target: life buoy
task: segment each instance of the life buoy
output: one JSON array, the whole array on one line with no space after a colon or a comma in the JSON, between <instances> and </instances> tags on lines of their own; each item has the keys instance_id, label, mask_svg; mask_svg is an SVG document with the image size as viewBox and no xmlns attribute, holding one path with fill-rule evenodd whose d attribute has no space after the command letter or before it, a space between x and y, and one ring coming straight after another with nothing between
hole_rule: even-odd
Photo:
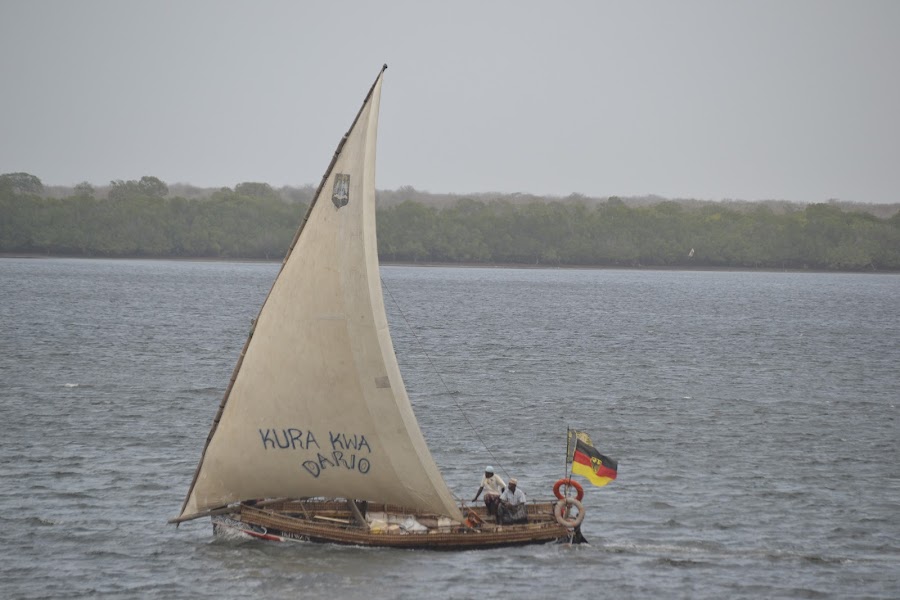
<instances>
[{"instance_id":1,"label":"life buoy","mask_svg":"<svg viewBox=\"0 0 900 600\"><path fill-rule=\"evenodd\" d=\"M558 523L569 528L574 528L579 526L583 521L585 514L583 506L579 500L567 497L558 501L554 509L554 515ZM566 508L570 505L578 508L578 514L573 518L566 518Z\"/></svg>"},{"instance_id":2,"label":"life buoy","mask_svg":"<svg viewBox=\"0 0 900 600\"><path fill-rule=\"evenodd\" d=\"M558 499L562 500L564 497L561 491L562 486L566 485L575 489L577 493L575 498L580 502L584 497L584 491L581 485L576 481L570 478L565 478L557 481L554 486L553 490L554 494Z\"/></svg>"}]
</instances>

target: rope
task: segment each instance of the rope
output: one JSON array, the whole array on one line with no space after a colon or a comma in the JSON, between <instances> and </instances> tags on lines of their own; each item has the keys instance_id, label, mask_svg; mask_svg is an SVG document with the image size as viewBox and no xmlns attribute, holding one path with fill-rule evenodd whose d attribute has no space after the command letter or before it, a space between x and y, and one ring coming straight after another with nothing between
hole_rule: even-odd
<instances>
[{"instance_id":1,"label":"rope","mask_svg":"<svg viewBox=\"0 0 900 600\"><path fill-rule=\"evenodd\" d=\"M453 400L457 408L468 425L475 435L477 439L489 454L493 463L497 465L509 480L509 475L503 466L497 459L492 451L484 441L478 431L469 419L454 395L450 390L431 358L425 349L420 339L416 334L400 305L396 300L382 277L381 281L383 289L386 290L391 299L392 303L396 306L407 327L412 334L420 350L426 357L432 369L438 377L446 392Z\"/></svg>"}]
</instances>

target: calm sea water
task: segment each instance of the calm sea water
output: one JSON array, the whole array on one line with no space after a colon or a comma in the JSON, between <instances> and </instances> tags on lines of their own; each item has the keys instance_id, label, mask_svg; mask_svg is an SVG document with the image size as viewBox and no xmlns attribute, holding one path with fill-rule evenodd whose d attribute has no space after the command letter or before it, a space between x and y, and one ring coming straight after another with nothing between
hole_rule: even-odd
<instances>
[{"instance_id":1,"label":"calm sea water","mask_svg":"<svg viewBox=\"0 0 900 600\"><path fill-rule=\"evenodd\" d=\"M604 488L587 488L585 533L592 545L577 547L551 545L459 553L433 553L216 539L206 520L175 527L165 524L180 508L212 419L250 324L278 269L276 264L32 259L4 259L0 261L0 418L5 425L0 451L0 598L88 597L149 598L475 598L508 594L524 599L576 594L613 598L898 598L900 589L900 275L586 270L531 270L383 267L389 317L406 383L428 442L453 492L471 499L485 463L518 478L529 497L547 497L563 469L566 426L588 430L600 450L619 460L619 480Z\"/></svg>"}]
</instances>

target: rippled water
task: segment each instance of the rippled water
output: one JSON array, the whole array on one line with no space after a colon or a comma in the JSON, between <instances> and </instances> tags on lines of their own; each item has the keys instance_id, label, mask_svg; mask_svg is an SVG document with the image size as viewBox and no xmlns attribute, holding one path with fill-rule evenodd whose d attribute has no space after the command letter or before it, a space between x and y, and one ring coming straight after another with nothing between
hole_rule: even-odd
<instances>
[{"instance_id":1,"label":"rippled water","mask_svg":"<svg viewBox=\"0 0 900 600\"><path fill-rule=\"evenodd\" d=\"M474 598L507 592L526 599L576 592L609 597L856 597L900 597L900 275L483 269L383 267L388 309L402 370L426 437L454 493L470 499L486 462L517 478L529 496L549 496L551 483L562 475L566 425L587 429L600 450L619 460L619 479L608 487L586 489L588 547L543 546L458 553L431 553L301 544L277 544L213 538L207 521L165 525L179 510L211 421L249 326L278 268L273 264L33 259L2 259L0 265L0 415L7 427L0 448L1 597L8 598L81 597L199 598L290 597L318 598Z\"/></svg>"}]
</instances>

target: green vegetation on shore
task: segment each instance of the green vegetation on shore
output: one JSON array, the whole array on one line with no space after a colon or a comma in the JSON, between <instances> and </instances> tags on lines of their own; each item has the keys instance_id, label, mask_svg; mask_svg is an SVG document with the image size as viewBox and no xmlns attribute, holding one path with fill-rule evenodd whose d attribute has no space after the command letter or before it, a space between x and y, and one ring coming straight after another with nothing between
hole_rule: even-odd
<instances>
[{"instance_id":1,"label":"green vegetation on shore","mask_svg":"<svg viewBox=\"0 0 900 600\"><path fill-rule=\"evenodd\" d=\"M602 201L574 196L551 200L508 196L497 199L462 197L428 203L428 195L406 187L396 191L379 193L379 254L384 261L546 265L825 269L832 270L900 270L900 211L883 218L866 212L847 210L836 203L802 206L783 203L727 203L684 201L632 202L613 197ZM0 253L16 253L106 257L153 257L277 259L283 256L312 195L307 187L287 195L263 183L250 182L188 196L171 195L168 185L149 175L137 181L116 181L102 191L84 183L62 193L48 194L37 177L24 173L0 174Z\"/></svg>"}]
</instances>

